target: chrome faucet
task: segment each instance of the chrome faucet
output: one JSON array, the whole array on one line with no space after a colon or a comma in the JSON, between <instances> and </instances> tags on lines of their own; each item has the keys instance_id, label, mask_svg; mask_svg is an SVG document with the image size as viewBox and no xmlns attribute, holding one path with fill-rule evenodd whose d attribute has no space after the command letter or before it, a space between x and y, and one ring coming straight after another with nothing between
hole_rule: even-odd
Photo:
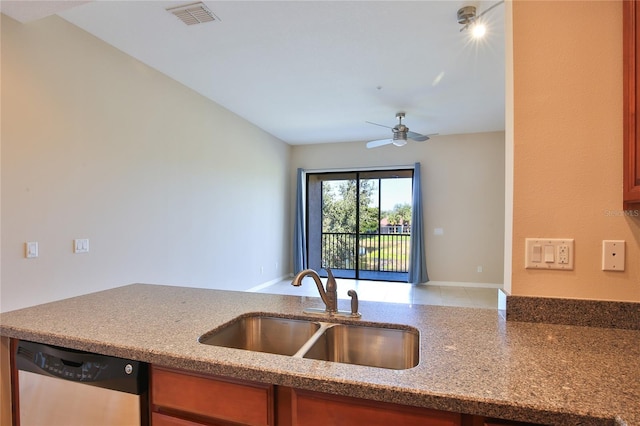
<instances>
[{"instance_id":1,"label":"chrome faucet","mask_svg":"<svg viewBox=\"0 0 640 426\"><path fill-rule=\"evenodd\" d=\"M323 302L326 308L324 312L331 316L335 315L359 318L362 316L358 311L358 297L355 290L349 290L347 295L351 297L351 312L339 311L338 308L337 285L336 281L330 268L325 267L328 274L326 289L324 288L319 275L315 270L309 269L303 270L296 275L292 282L292 286L301 286L303 278L307 276L312 277L315 282ZM305 312L310 313L316 313L321 310L311 309L306 309Z\"/></svg>"},{"instance_id":2,"label":"chrome faucet","mask_svg":"<svg viewBox=\"0 0 640 426\"><path fill-rule=\"evenodd\" d=\"M330 314L337 313L338 309L337 308L337 285L334 277L330 269L331 268L325 268L328 274L328 278L326 288L326 292L318 273L314 270L310 269L306 269L298 273L294 278L292 282L292 286L301 286L303 277L311 276L315 282L321 297L326 307L325 311Z\"/></svg>"}]
</instances>

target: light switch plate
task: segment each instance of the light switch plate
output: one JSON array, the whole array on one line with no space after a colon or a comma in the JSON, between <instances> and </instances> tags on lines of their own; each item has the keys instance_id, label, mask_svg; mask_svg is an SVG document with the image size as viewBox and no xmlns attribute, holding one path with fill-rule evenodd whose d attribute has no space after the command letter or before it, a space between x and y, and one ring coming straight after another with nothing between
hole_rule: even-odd
<instances>
[{"instance_id":1,"label":"light switch plate","mask_svg":"<svg viewBox=\"0 0 640 426\"><path fill-rule=\"evenodd\" d=\"M89 239L75 239L74 242L74 253L85 253L89 252Z\"/></svg>"},{"instance_id":2,"label":"light switch plate","mask_svg":"<svg viewBox=\"0 0 640 426\"><path fill-rule=\"evenodd\" d=\"M533 238L525 238L525 269L568 270L573 270L574 266L574 239Z\"/></svg>"},{"instance_id":3,"label":"light switch plate","mask_svg":"<svg viewBox=\"0 0 640 426\"><path fill-rule=\"evenodd\" d=\"M38 249L38 242L26 242L25 245L25 257L28 258L37 258L39 250Z\"/></svg>"},{"instance_id":4,"label":"light switch plate","mask_svg":"<svg viewBox=\"0 0 640 426\"><path fill-rule=\"evenodd\" d=\"M625 267L625 240L603 240L602 263L602 271L624 271Z\"/></svg>"}]
</instances>

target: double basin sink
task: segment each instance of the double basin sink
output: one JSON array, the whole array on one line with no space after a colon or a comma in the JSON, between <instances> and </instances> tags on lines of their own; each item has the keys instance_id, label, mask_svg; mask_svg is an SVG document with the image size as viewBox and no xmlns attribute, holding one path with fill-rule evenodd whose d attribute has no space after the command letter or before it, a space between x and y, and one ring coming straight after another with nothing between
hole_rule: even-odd
<instances>
[{"instance_id":1,"label":"double basin sink","mask_svg":"<svg viewBox=\"0 0 640 426\"><path fill-rule=\"evenodd\" d=\"M235 319L224 325L201 336L198 341L203 344L312 359L400 370L415 367L419 361L419 334L416 328L389 324L366 325L338 323L321 320L301 318L285 318L267 314L246 314Z\"/></svg>"}]
</instances>

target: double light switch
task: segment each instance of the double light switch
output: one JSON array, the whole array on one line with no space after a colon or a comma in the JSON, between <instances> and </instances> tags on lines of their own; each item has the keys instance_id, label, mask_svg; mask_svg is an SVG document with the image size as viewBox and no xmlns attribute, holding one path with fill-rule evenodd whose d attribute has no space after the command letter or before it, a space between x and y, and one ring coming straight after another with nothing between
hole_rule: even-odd
<instances>
[{"instance_id":1,"label":"double light switch","mask_svg":"<svg viewBox=\"0 0 640 426\"><path fill-rule=\"evenodd\" d=\"M74 248L74 253L88 253L89 251L89 239L75 239L74 241L73 250Z\"/></svg>"}]
</instances>

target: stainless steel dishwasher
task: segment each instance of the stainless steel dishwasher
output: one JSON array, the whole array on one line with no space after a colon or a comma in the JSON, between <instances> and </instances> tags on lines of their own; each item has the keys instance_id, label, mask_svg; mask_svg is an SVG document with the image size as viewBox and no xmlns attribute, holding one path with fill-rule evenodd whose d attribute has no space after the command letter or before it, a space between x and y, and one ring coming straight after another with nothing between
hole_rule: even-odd
<instances>
[{"instance_id":1,"label":"stainless steel dishwasher","mask_svg":"<svg viewBox=\"0 0 640 426\"><path fill-rule=\"evenodd\" d=\"M148 386L148 369L146 364L136 361L68 349L26 341L19 341L16 347L15 361L18 372L18 386L19 422L21 426L43 425L58 426L72 426L101 425L110 426L149 425L147 392Z\"/></svg>"}]
</instances>

